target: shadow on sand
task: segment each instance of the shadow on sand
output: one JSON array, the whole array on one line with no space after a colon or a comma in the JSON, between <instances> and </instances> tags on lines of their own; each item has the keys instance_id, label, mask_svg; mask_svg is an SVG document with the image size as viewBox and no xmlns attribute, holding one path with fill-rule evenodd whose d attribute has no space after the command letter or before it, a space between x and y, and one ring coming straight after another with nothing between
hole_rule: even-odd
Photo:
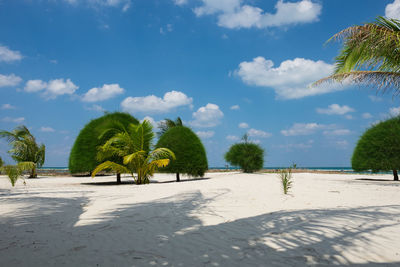
<instances>
[{"instance_id":1,"label":"shadow on sand","mask_svg":"<svg viewBox=\"0 0 400 267\"><path fill-rule=\"evenodd\" d=\"M134 180L131 177L130 179L126 179L122 180L120 184L119 184L115 181L105 181L97 182L97 181L86 183L80 183L83 185L105 186L117 185L135 184ZM186 182L196 181L207 180L211 178L203 177L201 178L193 178L181 179L179 183ZM151 179L150 184L159 184L176 183L176 180L160 181L152 180Z\"/></svg>"},{"instance_id":2,"label":"shadow on sand","mask_svg":"<svg viewBox=\"0 0 400 267\"><path fill-rule=\"evenodd\" d=\"M400 266L400 262L375 263L372 259L380 258L371 251L355 252L358 246L374 248L380 245L373 242L377 230L398 225L400 216L400 205L290 211L282 211L231 221L224 221L209 225L205 225L198 215L219 217L212 206L214 199L225 197L226 191L215 191L215 196L206 198L199 191L177 195L173 199L167 198L154 202L126 205L101 213L97 217L90 220L85 219L85 213L90 207L90 201L85 197L52 198L46 197L32 197L0 199L4 205L22 205L15 214L0 217L0 266L7 266L250 266L305 266L309 265L324 266L338 265L345 266ZM359 256L367 260L366 264L354 264L348 255ZM398 248L385 248L394 250Z\"/></svg>"}]
</instances>

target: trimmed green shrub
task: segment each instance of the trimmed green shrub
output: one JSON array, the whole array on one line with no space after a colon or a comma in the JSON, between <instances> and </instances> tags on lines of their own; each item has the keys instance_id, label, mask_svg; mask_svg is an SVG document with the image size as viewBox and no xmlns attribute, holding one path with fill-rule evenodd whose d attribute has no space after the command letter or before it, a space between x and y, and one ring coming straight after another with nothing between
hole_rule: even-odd
<instances>
[{"instance_id":1,"label":"trimmed green shrub","mask_svg":"<svg viewBox=\"0 0 400 267\"><path fill-rule=\"evenodd\" d=\"M97 158L98 147L102 145L105 141L113 135L113 131L110 131L101 138L100 137L106 130L113 127L117 124L123 127L127 127L130 123L138 124L138 120L129 114L118 112L106 114L99 118L90 121L80 132L71 150L69 160L69 169L72 174L89 174L101 163ZM122 158L120 160L122 163Z\"/></svg>"},{"instance_id":2,"label":"trimmed green shrub","mask_svg":"<svg viewBox=\"0 0 400 267\"><path fill-rule=\"evenodd\" d=\"M179 174L181 173L196 177L203 177L205 172L208 168L207 158L205 149L199 137L190 129L184 126L176 126L171 128L162 135L155 147L164 147L169 149L174 152L176 159L172 161L168 166L160 169L161 172L173 173L177 173L177 182L179 182L180 178Z\"/></svg>"},{"instance_id":3,"label":"trimmed green shrub","mask_svg":"<svg viewBox=\"0 0 400 267\"><path fill-rule=\"evenodd\" d=\"M234 166L238 166L246 173L251 173L258 170L262 169L264 162L264 150L258 145L247 141L247 139L242 143L233 144L225 155L225 160L229 163Z\"/></svg>"},{"instance_id":4,"label":"trimmed green shrub","mask_svg":"<svg viewBox=\"0 0 400 267\"><path fill-rule=\"evenodd\" d=\"M400 117L396 117L379 123L372 127L366 130L364 134L360 138L353 153L352 160L352 168L356 171L361 171L372 170L372 172L385 171L393 171L394 180L398 180L398 176L397 172L400 168Z\"/></svg>"}]
</instances>

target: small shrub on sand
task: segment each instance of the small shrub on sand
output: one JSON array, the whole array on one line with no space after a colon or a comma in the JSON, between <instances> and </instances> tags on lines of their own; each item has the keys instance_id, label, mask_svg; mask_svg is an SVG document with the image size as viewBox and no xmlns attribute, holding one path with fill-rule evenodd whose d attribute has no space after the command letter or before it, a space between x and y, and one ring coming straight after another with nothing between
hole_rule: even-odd
<instances>
[{"instance_id":1,"label":"small shrub on sand","mask_svg":"<svg viewBox=\"0 0 400 267\"><path fill-rule=\"evenodd\" d=\"M16 165L7 165L0 168L2 172L5 172L8 177L10 181L12 186L14 187L17 180L21 178L24 179L24 186L26 184L23 176L23 174L25 171L29 171L33 168L35 164L32 162L21 162Z\"/></svg>"},{"instance_id":2,"label":"small shrub on sand","mask_svg":"<svg viewBox=\"0 0 400 267\"><path fill-rule=\"evenodd\" d=\"M278 174L282 184L283 192L286 195L292 187L293 182L292 179L292 169L290 168L286 169L283 169L279 171L279 174Z\"/></svg>"}]
</instances>

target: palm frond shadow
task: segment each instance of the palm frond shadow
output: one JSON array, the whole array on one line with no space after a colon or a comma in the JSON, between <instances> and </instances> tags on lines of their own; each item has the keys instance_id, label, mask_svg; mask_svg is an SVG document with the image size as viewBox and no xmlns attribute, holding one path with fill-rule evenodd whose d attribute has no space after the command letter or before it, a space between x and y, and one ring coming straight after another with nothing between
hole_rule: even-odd
<instances>
[{"instance_id":1,"label":"palm frond shadow","mask_svg":"<svg viewBox=\"0 0 400 267\"><path fill-rule=\"evenodd\" d=\"M352 263L351 251L361 244L370 249L380 245L373 241L378 230L398 225L400 214L400 205L391 205L350 208L310 209L290 211L281 211L230 221L224 221L213 204L216 199L225 197L230 191L209 191L206 198L199 190L192 192L145 203L120 205L118 209L102 213L90 223L83 219L88 199L83 197L67 199L32 197L8 200L20 203L32 203L32 209L23 209L15 216L0 220L0 229L5 229L0 242L0 248L8 247L8 249L0 249L0 264L17 262L21 265L35 265L41 264L56 265L64 261L71 265L79 265L82 258L86 259L87 266L99 263L107 266L122 262L126 265L145 266L155 265L190 266L208 265L231 266L248 266L259 265L261 261L271 266L338 265L345 266L399 266L400 262L391 262L377 263L370 259L380 258L371 251L365 251L365 264ZM60 239L66 241L62 244L64 253L58 254L52 248L54 242ZM205 224L199 215L222 219L220 223ZM37 245L17 243L28 233ZM38 227L46 227L46 236L35 234ZM47 219L45 225L38 225L44 215Z\"/></svg>"}]
</instances>

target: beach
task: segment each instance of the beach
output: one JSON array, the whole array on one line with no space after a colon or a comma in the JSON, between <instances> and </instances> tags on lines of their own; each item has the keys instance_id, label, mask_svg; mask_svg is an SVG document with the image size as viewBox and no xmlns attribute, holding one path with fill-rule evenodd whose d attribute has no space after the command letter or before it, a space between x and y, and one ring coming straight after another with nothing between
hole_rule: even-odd
<instances>
[{"instance_id":1,"label":"beach","mask_svg":"<svg viewBox=\"0 0 400 267\"><path fill-rule=\"evenodd\" d=\"M289 195L284 195L277 174L266 173L246 174L238 172L206 173L205 179L189 179L183 175L183 182L176 183L174 174L156 174L149 185L135 185L130 177L123 177L123 185L115 185L115 176L90 177L41 177L34 179L19 180L13 189L4 175L0 177L0 266L302 266L309 265L324 266L337 265L360 266L400 266L400 183L392 181L392 175L295 173L293 177L294 183Z\"/></svg>"}]
</instances>

